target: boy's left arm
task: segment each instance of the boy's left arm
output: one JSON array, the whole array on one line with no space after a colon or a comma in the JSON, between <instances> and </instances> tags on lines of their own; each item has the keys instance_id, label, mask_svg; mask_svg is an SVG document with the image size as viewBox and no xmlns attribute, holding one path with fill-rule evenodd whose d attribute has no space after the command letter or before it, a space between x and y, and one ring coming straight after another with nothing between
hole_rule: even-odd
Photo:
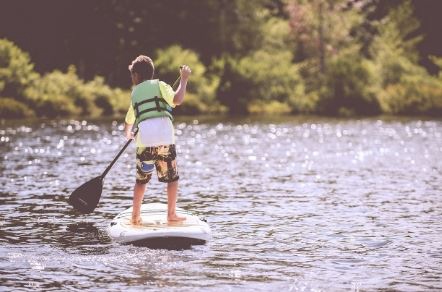
<instances>
[{"instance_id":1,"label":"boy's left arm","mask_svg":"<svg viewBox=\"0 0 442 292\"><path fill-rule=\"evenodd\" d=\"M128 140L134 138L133 132L132 131L133 125L135 122L135 116L134 111L132 105L130 105L127 113L125 119L125 125L124 132L125 136Z\"/></svg>"},{"instance_id":2,"label":"boy's left arm","mask_svg":"<svg viewBox=\"0 0 442 292\"><path fill-rule=\"evenodd\" d=\"M184 101L184 97L186 92L187 83L191 73L191 71L190 67L186 65L182 65L180 68L180 82L174 96L173 102L175 105L179 105Z\"/></svg>"},{"instance_id":3,"label":"boy's left arm","mask_svg":"<svg viewBox=\"0 0 442 292\"><path fill-rule=\"evenodd\" d=\"M171 86L162 81L160 81L159 84L161 95L170 107L174 108L175 106L174 102L173 104L174 94L175 94Z\"/></svg>"},{"instance_id":4,"label":"boy's left arm","mask_svg":"<svg viewBox=\"0 0 442 292\"><path fill-rule=\"evenodd\" d=\"M183 102L187 84L191 71L187 65L180 66L180 82L178 87L175 92L172 87L161 81L160 82L160 90L163 98L168 104L170 107L174 108L179 105Z\"/></svg>"}]
</instances>

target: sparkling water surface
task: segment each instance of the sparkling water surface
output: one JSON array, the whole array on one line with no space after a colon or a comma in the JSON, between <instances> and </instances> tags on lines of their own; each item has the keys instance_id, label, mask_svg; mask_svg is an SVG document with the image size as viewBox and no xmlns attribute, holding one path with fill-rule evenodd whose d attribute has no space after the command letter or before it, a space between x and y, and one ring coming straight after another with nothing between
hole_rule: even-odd
<instances>
[{"instance_id":1,"label":"sparkling water surface","mask_svg":"<svg viewBox=\"0 0 442 292\"><path fill-rule=\"evenodd\" d=\"M0 290L115 290L240 291L365 291L380 290L419 291L442 291L442 120L374 118L350 120L295 117L261 121L253 119L182 119L175 122L179 170L181 176L178 206L205 217L212 228L213 240L207 244L184 250L152 249L114 243L107 237L105 229L112 218L131 205L134 170L135 148L130 146L106 177L100 205L93 214L78 216L66 202L67 197L79 185L101 174L125 142L121 124L115 121L83 121L79 120L2 122L0 129ZM164 186L153 177L143 202L166 202Z\"/></svg>"}]
</instances>

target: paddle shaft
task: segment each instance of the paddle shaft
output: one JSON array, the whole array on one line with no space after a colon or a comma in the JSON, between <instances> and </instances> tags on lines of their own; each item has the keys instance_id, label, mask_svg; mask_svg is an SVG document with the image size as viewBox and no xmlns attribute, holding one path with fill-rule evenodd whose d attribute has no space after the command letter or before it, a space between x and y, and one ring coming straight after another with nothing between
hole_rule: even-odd
<instances>
[{"instance_id":1,"label":"paddle shaft","mask_svg":"<svg viewBox=\"0 0 442 292\"><path fill-rule=\"evenodd\" d=\"M172 87L173 88L177 85L178 81L182 78L181 77L180 75L173 84ZM180 66L180 69L184 68L182 67L184 66Z\"/></svg>"}]
</instances>

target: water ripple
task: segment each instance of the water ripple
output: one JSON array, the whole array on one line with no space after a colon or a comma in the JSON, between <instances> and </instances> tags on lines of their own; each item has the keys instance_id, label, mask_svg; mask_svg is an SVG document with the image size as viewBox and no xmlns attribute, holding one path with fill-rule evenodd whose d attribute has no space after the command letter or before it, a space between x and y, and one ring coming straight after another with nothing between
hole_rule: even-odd
<instances>
[{"instance_id":1,"label":"water ripple","mask_svg":"<svg viewBox=\"0 0 442 292\"><path fill-rule=\"evenodd\" d=\"M109 239L104 231L108 221L119 212L131 205L135 150L131 146L113 168L106 179L101 202L97 211L89 215L78 215L66 203L67 195L80 184L101 173L124 143L121 124L115 121L47 121L30 125L2 124L0 131L0 253L1 289L104 289L109 290L135 289L200 290L307 291L378 290L435 291L442 290L442 176L442 122L437 120L393 119L344 120L311 118L294 118L266 122L249 120L182 120L176 123L178 162L180 174L180 206L196 212L207 219L213 230L214 240L206 245L180 251L158 250L118 245ZM164 185L153 179L144 202L165 202Z\"/></svg>"}]
</instances>

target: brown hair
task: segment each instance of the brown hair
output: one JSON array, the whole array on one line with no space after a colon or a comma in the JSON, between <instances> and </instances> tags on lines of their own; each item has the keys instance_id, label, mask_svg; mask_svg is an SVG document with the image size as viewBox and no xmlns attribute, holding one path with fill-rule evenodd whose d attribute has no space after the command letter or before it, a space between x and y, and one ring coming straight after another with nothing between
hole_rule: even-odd
<instances>
[{"instance_id":1,"label":"brown hair","mask_svg":"<svg viewBox=\"0 0 442 292\"><path fill-rule=\"evenodd\" d=\"M152 79L154 74L154 65L152 59L144 55L140 55L135 59L134 59L130 65L128 67L129 71L133 74L134 73L138 73L140 76L142 80Z\"/></svg>"}]
</instances>

